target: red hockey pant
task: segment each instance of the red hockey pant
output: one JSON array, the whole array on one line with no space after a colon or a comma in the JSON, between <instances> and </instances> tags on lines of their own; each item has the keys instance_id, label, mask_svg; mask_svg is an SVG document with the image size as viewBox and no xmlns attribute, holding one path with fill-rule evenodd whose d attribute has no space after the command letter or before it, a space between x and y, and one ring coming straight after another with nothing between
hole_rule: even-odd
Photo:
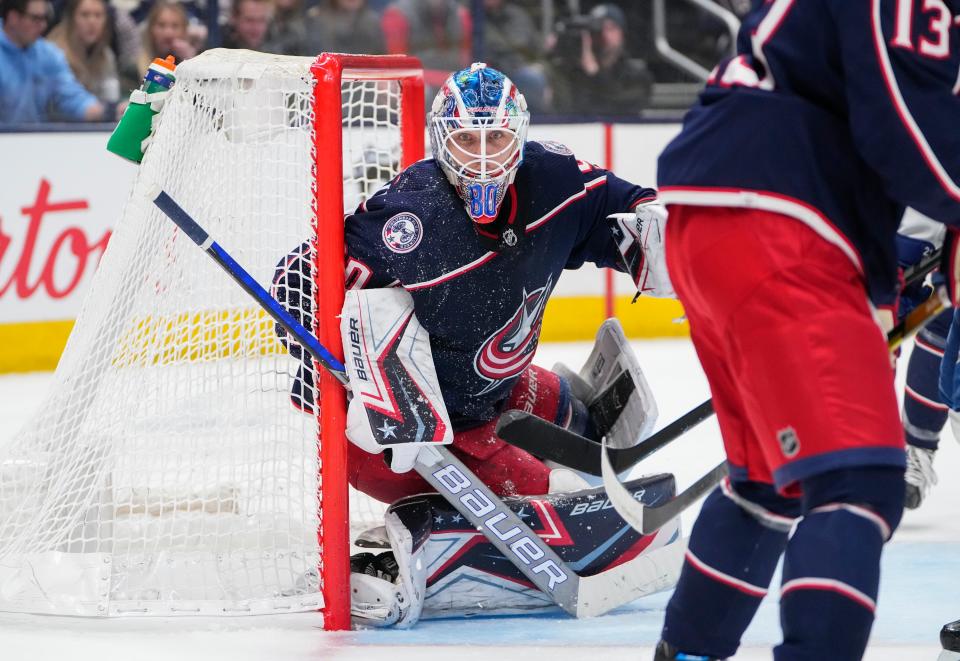
<instances>
[{"instance_id":1,"label":"red hockey pant","mask_svg":"<svg viewBox=\"0 0 960 661\"><path fill-rule=\"evenodd\" d=\"M834 469L868 465L903 466L903 433L893 386L894 377L884 336L873 317L859 270L845 253L796 219L761 210L670 205L666 247L670 276L690 322L692 339L711 388L733 479L773 483L782 495L799 496L798 480Z\"/></svg>"}]
</instances>

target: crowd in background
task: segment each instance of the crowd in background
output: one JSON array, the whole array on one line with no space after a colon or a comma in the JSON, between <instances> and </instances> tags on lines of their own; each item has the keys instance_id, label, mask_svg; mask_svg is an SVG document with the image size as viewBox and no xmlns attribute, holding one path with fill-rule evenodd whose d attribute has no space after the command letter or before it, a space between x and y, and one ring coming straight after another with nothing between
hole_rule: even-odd
<instances>
[{"instance_id":1,"label":"crowd in background","mask_svg":"<svg viewBox=\"0 0 960 661\"><path fill-rule=\"evenodd\" d=\"M585 0L484 0L479 4L463 0L220 0L218 17L207 16L209 4L204 0L0 0L0 124L57 121L114 121L132 89L137 88L151 59L173 55L178 63L212 47L241 48L288 55L315 55L322 51L360 53L409 53L422 59L429 96L450 72L480 58L509 75L525 94L532 112L539 114L637 116L650 105L654 83L697 82L658 54L653 45L651 0L624 0L620 3ZM674 3L668 15L668 34L674 46L709 68L730 50L730 35L720 21L686 3ZM752 0L714 0L739 15L747 11ZM474 43L476 20L483 20L480 45Z\"/></svg>"}]
</instances>

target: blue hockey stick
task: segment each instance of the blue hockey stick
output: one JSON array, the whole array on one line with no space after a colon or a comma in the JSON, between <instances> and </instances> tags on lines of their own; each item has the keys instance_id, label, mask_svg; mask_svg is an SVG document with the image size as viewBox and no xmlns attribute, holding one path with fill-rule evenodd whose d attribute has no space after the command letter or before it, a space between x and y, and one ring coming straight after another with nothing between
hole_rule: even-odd
<instances>
[{"instance_id":1,"label":"blue hockey stick","mask_svg":"<svg viewBox=\"0 0 960 661\"><path fill-rule=\"evenodd\" d=\"M188 214L164 191L160 191L153 201L180 229L215 261L249 294L254 297L263 309L286 330L317 360L339 381L346 386L348 382L344 365L334 356L244 269Z\"/></svg>"},{"instance_id":2,"label":"blue hockey stick","mask_svg":"<svg viewBox=\"0 0 960 661\"><path fill-rule=\"evenodd\" d=\"M671 587L678 577L683 553L682 544L671 544L592 576L582 577L577 574L499 498L444 446L429 446L421 449L415 468L428 483L441 494L516 567L527 579L567 613L579 617L599 615L639 597ZM350 388L344 365L334 356L214 240L203 228L164 191L157 189L151 196L154 202L183 232L209 255L286 330L296 339L298 343L345 386Z\"/></svg>"}]
</instances>

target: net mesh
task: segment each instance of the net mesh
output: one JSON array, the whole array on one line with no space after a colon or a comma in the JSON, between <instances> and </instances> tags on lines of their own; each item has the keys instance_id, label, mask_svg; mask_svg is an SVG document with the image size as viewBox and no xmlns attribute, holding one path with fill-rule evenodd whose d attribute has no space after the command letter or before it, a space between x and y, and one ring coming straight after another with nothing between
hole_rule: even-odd
<instances>
[{"instance_id":1,"label":"net mesh","mask_svg":"<svg viewBox=\"0 0 960 661\"><path fill-rule=\"evenodd\" d=\"M152 186L161 186L264 286L270 284L278 261L315 233L313 163L324 136L313 136L311 59L240 52L210 51L178 67L177 80L122 217L110 242L56 372L53 387L37 416L0 451L0 610L82 615L191 614L237 614L315 610L322 606L317 568L322 565L322 486L317 418L294 409L289 396L300 361L290 357L275 337L273 324L235 283L148 201ZM343 86L344 208L352 208L395 173L398 167L400 98L396 81L345 81ZM382 506L353 493L351 527L360 528L382 522Z\"/></svg>"}]
</instances>

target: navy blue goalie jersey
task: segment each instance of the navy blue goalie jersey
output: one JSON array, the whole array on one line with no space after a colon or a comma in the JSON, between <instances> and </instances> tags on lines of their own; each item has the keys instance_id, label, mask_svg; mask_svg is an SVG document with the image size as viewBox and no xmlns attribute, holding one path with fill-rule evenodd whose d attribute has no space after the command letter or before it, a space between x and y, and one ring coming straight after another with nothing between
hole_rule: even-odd
<instances>
[{"instance_id":1,"label":"navy blue goalie jersey","mask_svg":"<svg viewBox=\"0 0 960 661\"><path fill-rule=\"evenodd\" d=\"M960 79L960 2L956 0L768 0L754 3L739 32L737 55L722 62L712 73L697 105L685 116L683 130L661 155L657 172L663 203L764 209L796 218L839 247L864 275L872 300L887 303L897 287L894 235L905 205L942 222L960 226Z\"/></svg>"},{"instance_id":2,"label":"navy blue goalie jersey","mask_svg":"<svg viewBox=\"0 0 960 661\"><path fill-rule=\"evenodd\" d=\"M545 305L562 271L590 262L623 270L622 261L605 217L611 213L628 211L641 202L655 199L655 191L622 180L605 170L576 159L570 150L557 143L528 142L524 158L495 222L480 227L471 221L460 198L432 158L410 166L345 219L345 241L347 250L346 281L347 288L404 287L412 296L418 320L428 332L442 394L456 428L465 428L494 418L520 373L531 363L538 343ZM287 300L295 288L283 286L301 273L296 253L279 265L274 289L282 302L293 308L308 302Z\"/></svg>"}]
</instances>

